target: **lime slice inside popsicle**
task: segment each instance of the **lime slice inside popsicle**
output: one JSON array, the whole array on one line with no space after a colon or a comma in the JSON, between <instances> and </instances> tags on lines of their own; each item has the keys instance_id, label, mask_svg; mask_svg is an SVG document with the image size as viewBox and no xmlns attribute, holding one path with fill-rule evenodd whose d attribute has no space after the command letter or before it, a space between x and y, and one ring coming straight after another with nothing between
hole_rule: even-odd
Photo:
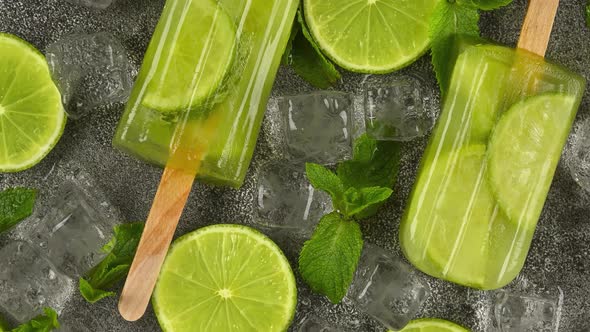
<instances>
[{"instance_id":1,"label":"lime slice inside popsicle","mask_svg":"<svg viewBox=\"0 0 590 332\"><path fill-rule=\"evenodd\" d=\"M164 263L153 297L154 309L163 330L168 332L199 331L286 331L294 316L296 305L296 288L295 279L289 263L279 248L267 237L251 228L235 225L215 225L206 227L184 236L175 242Z\"/></svg>"},{"instance_id":2,"label":"lime slice inside popsicle","mask_svg":"<svg viewBox=\"0 0 590 332\"><path fill-rule=\"evenodd\" d=\"M157 68L153 75L142 102L144 106L163 112L172 112L183 111L201 105L211 98L221 85L224 78L228 72L235 52L236 30L234 22L221 6L216 1L208 0L179 0L170 2L166 5L185 6L178 18L180 26L172 33L174 37L162 44L163 49Z\"/></svg>"},{"instance_id":3,"label":"lime slice inside popsicle","mask_svg":"<svg viewBox=\"0 0 590 332\"><path fill-rule=\"evenodd\" d=\"M49 68L44 56L28 43L12 35L0 33L0 168L0 172L15 172L32 167L45 157L52 149L62 135L66 121L59 91L51 78Z\"/></svg>"},{"instance_id":4,"label":"lime slice inside popsicle","mask_svg":"<svg viewBox=\"0 0 590 332\"><path fill-rule=\"evenodd\" d=\"M527 99L512 106L500 119L491 137L489 147L488 173L492 189L499 204L512 222L528 229L534 229L552 181L553 175L558 163L565 140L572 122L572 112L567 111L574 107L575 97L561 94L545 94Z\"/></svg>"},{"instance_id":5,"label":"lime slice inside popsicle","mask_svg":"<svg viewBox=\"0 0 590 332\"><path fill-rule=\"evenodd\" d=\"M459 325L452 322L446 320L429 318L424 318L411 321L401 332L469 332L469 330Z\"/></svg>"},{"instance_id":6,"label":"lime slice inside popsicle","mask_svg":"<svg viewBox=\"0 0 590 332\"><path fill-rule=\"evenodd\" d=\"M409 64L426 52L430 45L429 32L429 23L431 15L438 0L364 0L360 1L342 0L304 0L304 10L307 24L320 47L333 61L342 67L352 71L374 73L385 73L393 71Z\"/></svg>"}]
</instances>

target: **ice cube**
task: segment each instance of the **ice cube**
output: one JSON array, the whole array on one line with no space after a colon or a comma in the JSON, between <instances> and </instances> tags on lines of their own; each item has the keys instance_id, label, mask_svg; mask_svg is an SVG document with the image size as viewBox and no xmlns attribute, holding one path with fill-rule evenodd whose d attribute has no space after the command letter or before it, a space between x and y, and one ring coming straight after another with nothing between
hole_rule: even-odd
<instances>
[{"instance_id":1,"label":"ice cube","mask_svg":"<svg viewBox=\"0 0 590 332\"><path fill-rule=\"evenodd\" d=\"M315 316L306 316L300 321L294 331L303 332L343 332L342 328L336 327L321 319Z\"/></svg>"},{"instance_id":2,"label":"ice cube","mask_svg":"<svg viewBox=\"0 0 590 332\"><path fill-rule=\"evenodd\" d=\"M46 254L48 258L60 271L73 278L81 277L104 258L108 254L102 251L103 246L110 241L113 233L113 228L118 221L104 213L106 201L99 202L89 195L73 181L66 181L54 198L53 203L47 214L43 216L35 230L29 235L31 242L37 245L41 253Z\"/></svg>"},{"instance_id":3,"label":"ice cube","mask_svg":"<svg viewBox=\"0 0 590 332\"><path fill-rule=\"evenodd\" d=\"M100 9L105 9L111 5L114 1L115 0L65 0L73 4L85 6Z\"/></svg>"},{"instance_id":4,"label":"ice cube","mask_svg":"<svg viewBox=\"0 0 590 332\"><path fill-rule=\"evenodd\" d=\"M494 313L497 326L501 332L553 332L558 330L561 302L559 298L547 296L547 297L528 295L503 290L497 291L494 309Z\"/></svg>"},{"instance_id":5,"label":"ice cube","mask_svg":"<svg viewBox=\"0 0 590 332\"><path fill-rule=\"evenodd\" d=\"M131 76L130 68L125 49L120 42L108 33L98 33L86 35L72 35L64 38L48 46L46 51L46 55L53 78L62 94L62 101L69 116L76 119L86 114L95 107L114 102L123 102L127 100L133 83Z\"/></svg>"},{"instance_id":6,"label":"ice cube","mask_svg":"<svg viewBox=\"0 0 590 332\"><path fill-rule=\"evenodd\" d=\"M417 76L409 75L390 80L386 83L375 83L365 84L364 90L365 98L365 122L367 134L378 140L408 141L428 134L435 124L436 114L431 89L425 86L424 81Z\"/></svg>"},{"instance_id":7,"label":"ice cube","mask_svg":"<svg viewBox=\"0 0 590 332\"><path fill-rule=\"evenodd\" d=\"M332 205L330 197L324 192L314 189L306 178L304 165L292 165L285 161L270 161L257 169L256 200L255 204L256 212L255 222L261 226L276 229L281 229L305 235L311 235L322 216L332 211Z\"/></svg>"},{"instance_id":8,"label":"ice cube","mask_svg":"<svg viewBox=\"0 0 590 332\"><path fill-rule=\"evenodd\" d=\"M571 174L576 181L581 186L590 193L590 118L577 124L567 146L565 160Z\"/></svg>"},{"instance_id":9,"label":"ice cube","mask_svg":"<svg viewBox=\"0 0 590 332\"><path fill-rule=\"evenodd\" d=\"M285 97L280 98L278 102L279 108L285 126L287 150L290 157L293 161L298 163L313 162L323 164L331 164L349 158L352 153L352 115L354 103L352 96L346 93L331 91L323 91L310 94Z\"/></svg>"},{"instance_id":10,"label":"ice cube","mask_svg":"<svg viewBox=\"0 0 590 332\"><path fill-rule=\"evenodd\" d=\"M44 307L50 307L60 313L65 304L73 292L75 285L74 281L59 272L50 262L28 243L23 241L13 241L0 250L0 308L14 319L22 323L42 313Z\"/></svg>"},{"instance_id":11,"label":"ice cube","mask_svg":"<svg viewBox=\"0 0 590 332\"><path fill-rule=\"evenodd\" d=\"M393 330L400 330L417 314L430 292L428 285L418 275L411 267L381 248L367 244L364 248L353 282L347 296L363 311L381 323L386 327Z\"/></svg>"}]
</instances>

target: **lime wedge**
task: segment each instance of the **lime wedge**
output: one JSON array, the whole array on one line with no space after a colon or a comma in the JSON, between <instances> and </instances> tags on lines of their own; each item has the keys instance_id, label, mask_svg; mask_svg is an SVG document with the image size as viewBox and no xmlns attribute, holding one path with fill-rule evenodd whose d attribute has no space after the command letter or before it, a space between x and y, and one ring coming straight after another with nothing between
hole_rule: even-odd
<instances>
[{"instance_id":1,"label":"lime wedge","mask_svg":"<svg viewBox=\"0 0 590 332\"><path fill-rule=\"evenodd\" d=\"M236 38L235 24L230 17L215 0L177 0L166 3L167 8L175 13L172 31L168 35L168 39L154 37L152 43L160 43L158 47L162 53L153 55L157 65L154 73L147 74L152 77L142 102L144 106L163 112L172 112L183 111L201 105L217 91L231 66ZM182 6L184 10L177 10L177 6Z\"/></svg>"},{"instance_id":2,"label":"lime wedge","mask_svg":"<svg viewBox=\"0 0 590 332\"><path fill-rule=\"evenodd\" d=\"M488 173L492 189L499 204L512 222L526 230L534 230L548 192L575 113L570 111L574 106L576 101L574 97L561 94L545 94L527 99L512 106L500 119L491 137L489 146Z\"/></svg>"},{"instance_id":3,"label":"lime wedge","mask_svg":"<svg viewBox=\"0 0 590 332\"><path fill-rule=\"evenodd\" d=\"M59 91L51 78L49 69L45 57L29 44L15 36L7 34L0 33L0 81L0 172L15 172L30 168L43 159L52 149L62 135L66 121Z\"/></svg>"},{"instance_id":4,"label":"lime wedge","mask_svg":"<svg viewBox=\"0 0 590 332\"><path fill-rule=\"evenodd\" d=\"M469 330L461 326L449 321L441 319L424 318L411 321L401 332L469 332Z\"/></svg>"},{"instance_id":5,"label":"lime wedge","mask_svg":"<svg viewBox=\"0 0 590 332\"><path fill-rule=\"evenodd\" d=\"M289 263L279 248L267 237L251 228L235 225L213 225L188 234L176 240L164 263L153 297L154 309L163 330L172 332L191 331L286 331L294 316L297 300L295 279Z\"/></svg>"},{"instance_id":6,"label":"lime wedge","mask_svg":"<svg viewBox=\"0 0 590 332\"><path fill-rule=\"evenodd\" d=\"M439 0L364 0L359 1L343 0L304 0L304 10L307 23L315 39L323 51L336 63L342 67L352 71L371 73L387 73L408 65L426 52L430 45L429 32L429 21L435 6Z\"/></svg>"}]
</instances>

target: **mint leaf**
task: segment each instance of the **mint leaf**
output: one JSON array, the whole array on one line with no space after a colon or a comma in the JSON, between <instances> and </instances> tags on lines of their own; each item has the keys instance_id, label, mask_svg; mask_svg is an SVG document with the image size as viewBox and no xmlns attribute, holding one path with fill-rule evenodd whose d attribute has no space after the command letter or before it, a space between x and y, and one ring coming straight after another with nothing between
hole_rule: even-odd
<instances>
[{"instance_id":1,"label":"mint leaf","mask_svg":"<svg viewBox=\"0 0 590 332\"><path fill-rule=\"evenodd\" d=\"M309 180L313 187L319 190L327 192L332 198L335 204L340 201L345 190L341 180L338 176L329 170L324 166L312 163L306 163L306 173Z\"/></svg>"},{"instance_id":2,"label":"mint leaf","mask_svg":"<svg viewBox=\"0 0 590 332\"><path fill-rule=\"evenodd\" d=\"M432 61L436 75L443 96L449 88L452 72L454 68L454 60L453 53L454 49L453 36L457 34L472 36L480 36L478 23L479 21L479 13L476 7L456 2L452 3L448 1L440 1L435 7L430 25L430 35L432 42ZM485 2L482 0L478 2Z\"/></svg>"},{"instance_id":3,"label":"mint leaf","mask_svg":"<svg viewBox=\"0 0 590 332\"><path fill-rule=\"evenodd\" d=\"M13 188L0 192L0 233L1 233L11 228L32 214L38 190L25 188Z\"/></svg>"},{"instance_id":4,"label":"mint leaf","mask_svg":"<svg viewBox=\"0 0 590 332\"><path fill-rule=\"evenodd\" d=\"M144 226L145 224L141 222L119 225L114 228L114 236L109 243L104 246L103 251L108 253L106 257L95 267L87 274L86 278L80 278L79 290L84 298L90 303L94 303L106 297L115 295L116 294L105 290L114 285L125 277L128 272L138 246Z\"/></svg>"},{"instance_id":5,"label":"mint leaf","mask_svg":"<svg viewBox=\"0 0 590 332\"><path fill-rule=\"evenodd\" d=\"M354 276L362 250L363 244L362 234L359 225L354 221L343 220L339 214L334 212L323 217L320 221L311 239L305 243L299 258L299 269L303 278L314 291L325 295L334 303L339 303L346 294Z\"/></svg>"},{"instance_id":6,"label":"mint leaf","mask_svg":"<svg viewBox=\"0 0 590 332\"><path fill-rule=\"evenodd\" d=\"M484 10L494 10L512 3L512 0L458 0L459 4L464 4L471 5L479 9Z\"/></svg>"},{"instance_id":7,"label":"mint leaf","mask_svg":"<svg viewBox=\"0 0 590 332\"><path fill-rule=\"evenodd\" d=\"M312 85L321 89L325 89L332 86L342 77L334 65L324 56L319 47L314 40L310 32L305 23L301 9L299 9L297 16L297 20L299 24L299 32L295 35L293 40L289 59L289 63L296 73Z\"/></svg>"},{"instance_id":8,"label":"mint leaf","mask_svg":"<svg viewBox=\"0 0 590 332\"><path fill-rule=\"evenodd\" d=\"M390 197L393 192L390 188L378 187L372 187L357 189L351 186L345 193L346 208L343 214L348 217L359 219L363 219L374 214L379 207Z\"/></svg>"},{"instance_id":9,"label":"mint leaf","mask_svg":"<svg viewBox=\"0 0 590 332\"><path fill-rule=\"evenodd\" d=\"M12 332L49 332L59 328L60 326L57 313L51 308L45 308L44 310L45 314L40 315L34 318L30 321L24 324L23 324L12 330Z\"/></svg>"}]
</instances>

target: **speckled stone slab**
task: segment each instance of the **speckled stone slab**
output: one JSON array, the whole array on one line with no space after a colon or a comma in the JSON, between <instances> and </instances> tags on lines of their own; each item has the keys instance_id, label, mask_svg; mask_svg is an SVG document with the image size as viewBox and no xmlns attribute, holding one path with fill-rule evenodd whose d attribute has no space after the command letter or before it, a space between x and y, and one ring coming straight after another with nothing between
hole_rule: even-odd
<instances>
[{"instance_id":1,"label":"speckled stone slab","mask_svg":"<svg viewBox=\"0 0 590 332\"><path fill-rule=\"evenodd\" d=\"M590 331L590 197L572 179L563 162L559 167L522 274L511 288L524 283L563 291L564 301L560 331ZM63 137L53 152L39 165L28 171L0 176L0 189L16 185L37 187L42 190L40 200L48 200L54 188L44 180L52 169L73 160L82 163L114 204L119 208L125 221L145 220L162 171L112 149L111 142L116 124L123 111L123 104L114 104L98 109L81 120L69 122ZM118 0L104 12L77 6L62 0L0 0L0 31L17 34L42 50L60 37L71 33L108 31L121 40L136 72L163 6L164 0ZM230 222L252 224L254 173L252 167L245 184L240 191L196 184L175 236L209 224ZM589 78L590 74L590 31L584 24L585 0L562 0L547 57ZM450 319L478 331L485 331L491 318L489 308L490 294L472 290L425 276L433 291L420 316ZM367 241L382 246L401 256L397 235L398 224L416 174L418 162L428 140L424 138L406 144L400 177L392 200L377 216L362 225ZM126 322L117 315L116 298L107 299L94 305L87 304L76 294L63 313L63 320L91 327L91 331L160 331L151 307L143 319L134 323ZM357 331L384 331L381 327L366 316L357 312L349 302L334 306L324 298L314 294L299 280L299 319L309 311L330 323ZM508 45L515 45L526 8L526 0L516 0L509 7L482 15L481 28L484 36ZM286 68L281 68L273 92L273 96L313 91L311 87ZM254 167L278 154L272 147L276 139L268 122L261 133L253 162ZM425 57L403 71L423 74L433 92L437 89L429 57ZM358 94L365 75L347 74L337 89ZM586 95L577 120L590 116L589 99ZM291 248L285 248L290 260L295 263L296 252ZM10 240L11 234L0 236L0 246Z\"/></svg>"}]
</instances>

